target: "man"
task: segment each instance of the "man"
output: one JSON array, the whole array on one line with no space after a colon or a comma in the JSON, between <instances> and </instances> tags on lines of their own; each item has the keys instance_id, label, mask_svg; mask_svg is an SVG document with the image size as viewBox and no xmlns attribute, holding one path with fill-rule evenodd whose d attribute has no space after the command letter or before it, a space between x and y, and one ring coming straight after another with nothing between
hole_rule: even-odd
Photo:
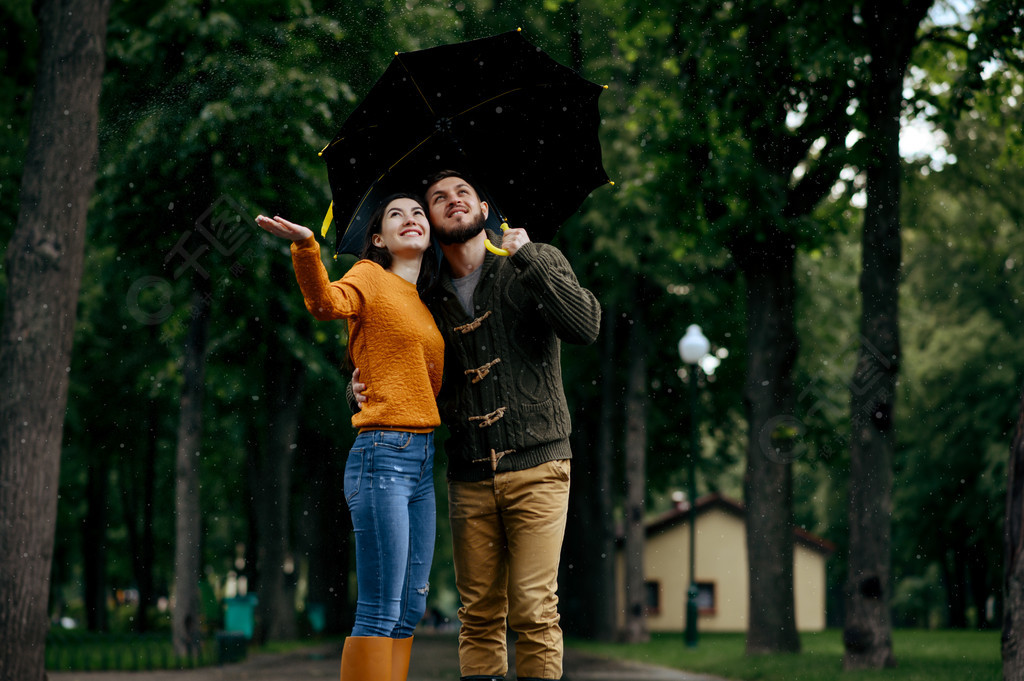
<instances>
[{"instance_id":1,"label":"man","mask_svg":"<svg viewBox=\"0 0 1024 681\"><path fill-rule=\"evenodd\" d=\"M487 252L484 225L490 209L467 179L453 171L443 171L428 180L425 196L432 228L446 259L439 284L426 300L446 343L445 381L438 399L441 417L452 435L447 442L449 504L457 588L461 597L459 655L462 681L502 680L507 670L506 623L516 634L516 676L522 681L561 679L563 646L557 606L557 575L568 505L571 452L568 439L572 427L561 380L560 341L584 345L595 341L600 327L600 307L594 295L579 284L567 260L554 246L533 243L524 229L505 230L501 242L509 257ZM359 402L373 399L372 388L353 382Z\"/></svg>"}]
</instances>

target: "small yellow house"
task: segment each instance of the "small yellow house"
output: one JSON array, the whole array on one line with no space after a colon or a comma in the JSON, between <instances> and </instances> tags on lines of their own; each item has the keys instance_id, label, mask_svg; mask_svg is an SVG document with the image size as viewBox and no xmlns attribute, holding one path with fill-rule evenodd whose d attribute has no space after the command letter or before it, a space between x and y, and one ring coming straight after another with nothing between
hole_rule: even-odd
<instances>
[{"instance_id":1,"label":"small yellow house","mask_svg":"<svg viewBox=\"0 0 1024 681\"><path fill-rule=\"evenodd\" d=\"M745 511L741 503L716 493L699 498L696 505L695 570L698 592L698 631L737 632L746 631L748 618L748 568L746 542ZM652 632L683 631L685 623L685 605L689 576L689 505L682 503L672 510L647 522L644 561L647 613L647 629ZM794 586L796 626L799 631L820 631L826 627L826 560L834 550L832 543L797 528L794 532ZM625 604L623 559L620 545L616 558L617 603L621 627Z\"/></svg>"}]
</instances>

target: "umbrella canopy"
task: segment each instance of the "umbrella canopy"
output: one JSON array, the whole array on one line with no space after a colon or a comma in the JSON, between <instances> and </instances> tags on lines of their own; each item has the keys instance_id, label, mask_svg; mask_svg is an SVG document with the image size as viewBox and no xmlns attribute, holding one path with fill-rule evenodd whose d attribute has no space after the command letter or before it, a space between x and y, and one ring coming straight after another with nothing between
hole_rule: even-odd
<instances>
[{"instance_id":1,"label":"umbrella canopy","mask_svg":"<svg viewBox=\"0 0 1024 681\"><path fill-rule=\"evenodd\" d=\"M602 165L597 100L603 88L578 75L526 41L517 30L495 36L407 53L399 53L321 155L326 159L333 201L333 213L340 226L336 252L359 253L369 215L382 198L395 191L424 192L426 176L444 168L466 173L491 208L491 222L496 225L503 220L527 230L533 240L547 241L595 188L609 181Z\"/></svg>"}]
</instances>

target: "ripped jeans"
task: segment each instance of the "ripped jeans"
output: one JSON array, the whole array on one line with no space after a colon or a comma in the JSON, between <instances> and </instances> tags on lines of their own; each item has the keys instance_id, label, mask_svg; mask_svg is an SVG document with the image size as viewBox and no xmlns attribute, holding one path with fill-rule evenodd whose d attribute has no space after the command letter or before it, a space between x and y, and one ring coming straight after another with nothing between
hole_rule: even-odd
<instances>
[{"instance_id":1,"label":"ripped jeans","mask_svg":"<svg viewBox=\"0 0 1024 681\"><path fill-rule=\"evenodd\" d=\"M408 638L425 612L429 577L435 541L436 513L432 471L434 455L433 433L417 433L375 430L359 433L349 454L344 473L344 491L354 527L358 597L352 636L369 636L399 638Z\"/></svg>"}]
</instances>

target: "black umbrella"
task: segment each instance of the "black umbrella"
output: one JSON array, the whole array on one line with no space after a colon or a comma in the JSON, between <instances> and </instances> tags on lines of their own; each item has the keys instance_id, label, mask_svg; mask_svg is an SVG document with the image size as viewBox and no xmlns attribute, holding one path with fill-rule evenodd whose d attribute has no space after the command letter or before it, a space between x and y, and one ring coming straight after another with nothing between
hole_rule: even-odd
<instances>
[{"instance_id":1,"label":"black umbrella","mask_svg":"<svg viewBox=\"0 0 1024 681\"><path fill-rule=\"evenodd\" d=\"M490 205L492 226L507 220L512 226L525 228L534 240L547 241L595 188L609 181L602 165L597 100L604 88L584 79L525 40L517 30L495 36L407 53L397 53L386 71L344 123L336 138L320 153L326 160L333 201L332 210L340 225L336 252L359 253L369 215L383 197L395 191L423 192L428 174L449 167L467 175ZM332 215L329 211L323 227L325 235Z\"/></svg>"}]
</instances>

